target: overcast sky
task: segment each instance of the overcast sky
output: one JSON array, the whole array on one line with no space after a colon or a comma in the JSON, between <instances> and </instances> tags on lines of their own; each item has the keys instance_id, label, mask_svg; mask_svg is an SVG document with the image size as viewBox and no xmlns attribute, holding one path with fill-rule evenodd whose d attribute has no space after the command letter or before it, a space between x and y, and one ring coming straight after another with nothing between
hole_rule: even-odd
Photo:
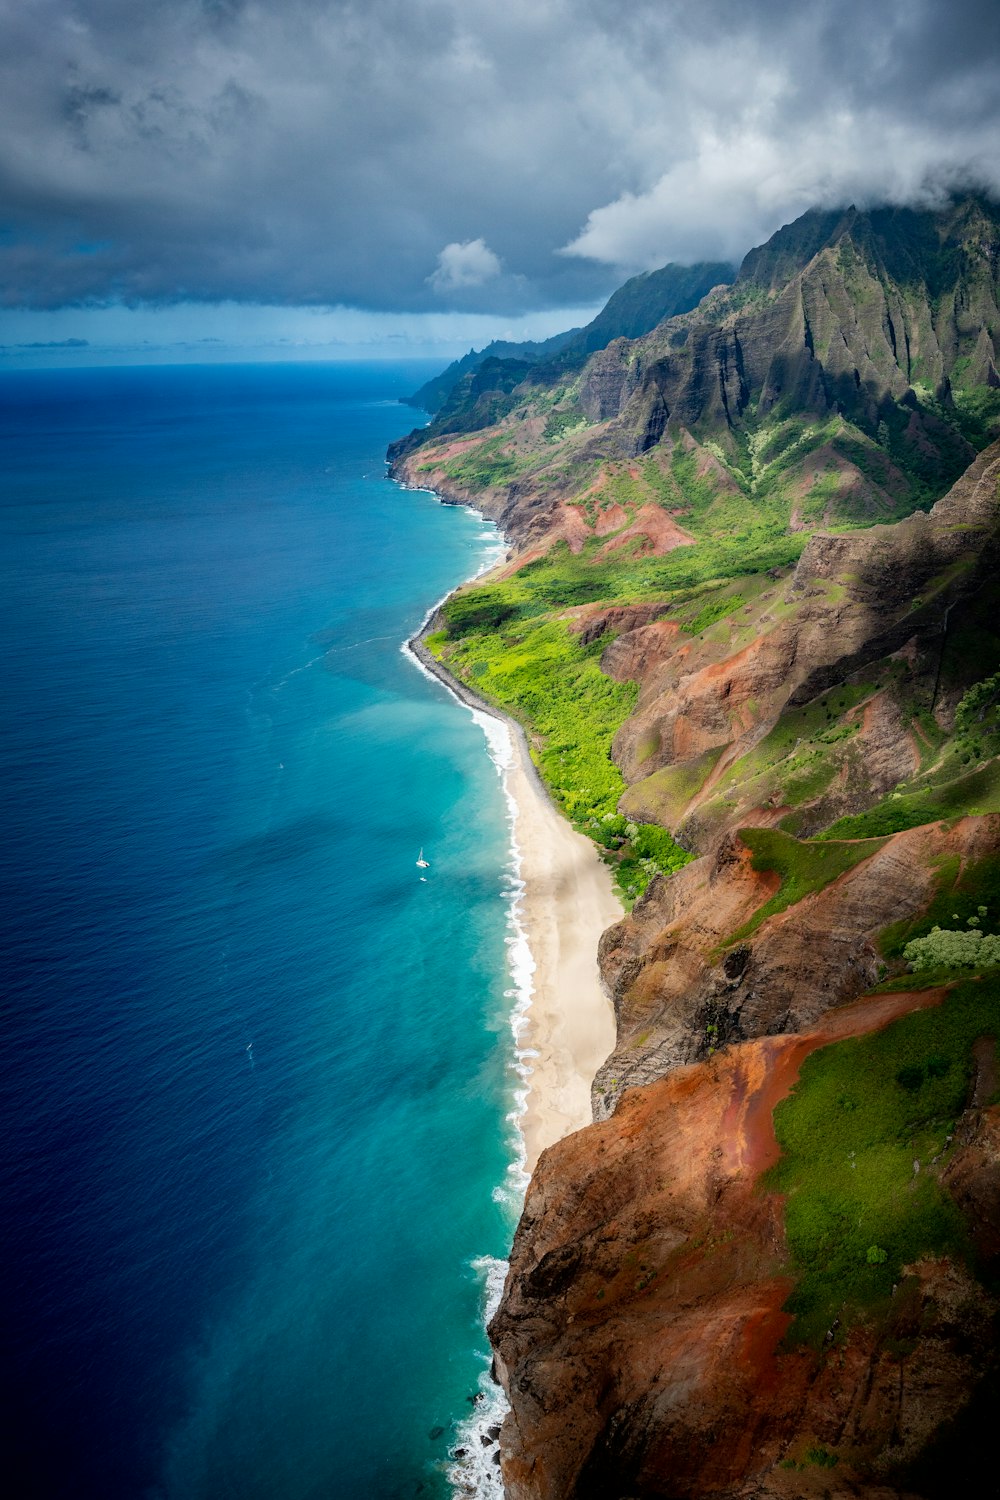
<instances>
[{"instance_id":1,"label":"overcast sky","mask_svg":"<svg viewBox=\"0 0 1000 1500\"><path fill-rule=\"evenodd\" d=\"M958 180L1000 186L1000 4L995 0L500 0L0 0L0 282L4 307L26 309L0 326L0 344L80 336L81 324L100 330L94 308L136 306L169 331L177 304L252 304L271 309L357 309L377 316L350 327L374 339L488 332L548 331L585 313L629 273L674 259L735 258L813 203L928 200Z\"/></svg>"}]
</instances>

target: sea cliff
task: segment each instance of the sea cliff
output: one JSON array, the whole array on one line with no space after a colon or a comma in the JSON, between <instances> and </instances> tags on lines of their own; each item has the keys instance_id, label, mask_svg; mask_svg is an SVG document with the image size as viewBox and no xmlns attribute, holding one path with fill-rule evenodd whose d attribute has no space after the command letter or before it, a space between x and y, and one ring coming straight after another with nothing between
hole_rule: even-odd
<instances>
[{"instance_id":1,"label":"sea cliff","mask_svg":"<svg viewBox=\"0 0 1000 1500\"><path fill-rule=\"evenodd\" d=\"M1000 927L1000 440L996 347L999 221L992 206L971 199L919 220L902 213L808 215L747 258L735 283L636 340L616 339L576 372L523 376L494 426L459 435L426 429L392 451L395 473L496 518L514 545L509 562L445 604L429 647L457 676L518 719L557 805L603 851L630 911L593 940L615 1009L616 1043L594 1079L593 1123L544 1151L533 1174L491 1337L511 1410L501 1434L501 1466L510 1500L571 1497L946 1496L989 1455L984 1413L998 1388L996 1258L1000 1245L1000 1120L996 1051L1000 1009L994 952Z\"/></svg>"}]
</instances>

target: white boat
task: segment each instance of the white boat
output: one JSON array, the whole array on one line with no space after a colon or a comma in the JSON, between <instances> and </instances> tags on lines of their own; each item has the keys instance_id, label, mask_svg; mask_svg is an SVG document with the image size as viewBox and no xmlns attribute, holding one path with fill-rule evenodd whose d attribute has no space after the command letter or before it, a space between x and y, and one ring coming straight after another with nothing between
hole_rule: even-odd
<instances>
[{"instance_id":1,"label":"white boat","mask_svg":"<svg viewBox=\"0 0 1000 1500\"><path fill-rule=\"evenodd\" d=\"M416 862L417 867L423 869L429 868L429 862L424 859L422 846L419 852L418 859Z\"/></svg>"}]
</instances>

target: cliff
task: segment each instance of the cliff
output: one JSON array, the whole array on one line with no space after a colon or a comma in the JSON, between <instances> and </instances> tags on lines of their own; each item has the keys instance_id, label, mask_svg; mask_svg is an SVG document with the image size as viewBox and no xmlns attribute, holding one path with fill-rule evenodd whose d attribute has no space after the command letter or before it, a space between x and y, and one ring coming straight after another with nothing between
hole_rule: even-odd
<instances>
[{"instance_id":1,"label":"cliff","mask_svg":"<svg viewBox=\"0 0 1000 1500\"><path fill-rule=\"evenodd\" d=\"M491 368L502 372L502 365L511 360L521 365L544 365L548 371L581 367L591 352L604 348L616 337L636 338L654 329L663 319L691 310L712 288L732 282L735 268L722 262L704 262L689 266L669 265L635 276L618 288L594 319L583 328L575 328L542 341L494 341L481 351L472 350L422 387L407 402L436 415L448 404L452 416L468 404L469 393L480 394L484 382L470 379L488 361Z\"/></svg>"},{"instance_id":2,"label":"cliff","mask_svg":"<svg viewBox=\"0 0 1000 1500\"><path fill-rule=\"evenodd\" d=\"M922 1483L920 1461L944 1427L966 1413L967 1427L946 1478L949 1486L988 1468L989 1436L976 1433L970 1402L996 1369L995 1303L960 1262L928 1255L912 1262L862 1321L834 1317L817 1347L790 1340L787 1301L792 1288L782 1200L761 1183L779 1153L771 1117L811 1052L839 1038L862 1035L942 998L926 989L843 1007L801 1034L756 1040L628 1094L613 1119L567 1139L546 1153L533 1179L513 1250L505 1300L491 1327L499 1372L514 1405L501 1436L503 1472L510 1500L563 1497L788 1496L954 1494L957 1489ZM948 1169L951 1182L990 1166L989 1204L995 1212L998 1112L969 1110L958 1127L969 1143L956 1148Z\"/></svg>"},{"instance_id":3,"label":"cliff","mask_svg":"<svg viewBox=\"0 0 1000 1500\"><path fill-rule=\"evenodd\" d=\"M971 197L940 210L809 213L747 257L736 281L637 339L614 339L574 371L525 369L490 418L489 391L464 430L426 429L394 450L395 473L493 515L514 544L510 562L448 601L426 645L455 675L521 722L552 796L611 862L630 915L595 940L617 1020L617 1045L594 1081L594 1125L545 1152L532 1179L491 1338L511 1409L500 1440L503 1476L510 1499L848 1496L937 1498L960 1490L989 1458L987 1413L998 1389L996 1259L1000 1244L1000 1111L996 1049L1000 1012L1000 383L995 372L1000 214Z\"/></svg>"},{"instance_id":4,"label":"cliff","mask_svg":"<svg viewBox=\"0 0 1000 1500\"><path fill-rule=\"evenodd\" d=\"M972 196L934 214L895 209L806 215L747 256L732 287L718 287L689 312L667 318L641 338L613 338L579 369L492 359L476 370L430 426L393 445L389 456L400 477L448 491L466 482L495 491L494 510L517 545L528 548L560 538L579 548L597 533L592 513L618 504L631 517L645 501L694 514L707 530L724 528L731 497L751 501L762 523L781 515L791 529L894 519L934 502L991 437L1000 386L995 338L1000 337L1000 209ZM571 532L565 513L568 505L578 512Z\"/></svg>"},{"instance_id":5,"label":"cliff","mask_svg":"<svg viewBox=\"0 0 1000 1500\"><path fill-rule=\"evenodd\" d=\"M995 1099L999 988L985 979L971 1001L935 986L879 995L894 928L916 931L937 896L961 905L961 882L1000 868L1000 815L930 819L885 835L805 844L775 826L788 806L756 808L733 796L723 817L697 825L707 852L668 879L656 878L629 917L601 937L601 969L615 1002L618 1042L594 1084L595 1125L549 1149L531 1182L492 1339L512 1408L500 1444L510 1500L586 1497L804 1496L829 1494L832 1465L841 1495L935 1496L989 1455L976 1441L975 1403L987 1403L998 1370L992 1264L1000 1246L1000 1108ZM933 510L887 529L811 539L786 589L805 597L818 579L841 583L774 626L773 666L765 632L755 635L757 650L677 665L677 638L641 623L605 649L616 669L640 677L639 707L618 738L633 746L657 713L658 759L669 766L682 722L726 742L718 772L762 740L732 706L755 695L767 721L780 723L785 705L885 669L885 682L867 682L853 712L871 771L859 799L867 803L920 760L901 706L915 683L939 674L943 621L993 584L1000 515L1000 443ZM819 1247L788 1240L784 1200L767 1174L780 1159L773 1117L811 1053L885 1027L890 1048L876 1085L906 1099L903 1127L875 1095L874 1142L825 1117L822 1126L854 1174L880 1171L865 1158L899 1157L887 1209L847 1190L833 1202ZM956 1088L949 1105L909 1098L898 1080L908 1047L890 1023L938 1005L949 1012L933 1043L916 1042L918 1056L940 1043ZM811 1275L834 1285L819 1325L792 1311L797 1286ZM830 1270L842 1218L859 1208L861 1228L846 1269ZM925 1219L909 1224L907 1196L916 1182L936 1195ZM869 1251L884 1255L882 1283L870 1286ZM946 1462L935 1449L950 1426L959 1431ZM963 1221L952 1237L939 1233L941 1212ZM821 868L802 870L803 848ZM928 595L913 617L912 595Z\"/></svg>"}]
</instances>

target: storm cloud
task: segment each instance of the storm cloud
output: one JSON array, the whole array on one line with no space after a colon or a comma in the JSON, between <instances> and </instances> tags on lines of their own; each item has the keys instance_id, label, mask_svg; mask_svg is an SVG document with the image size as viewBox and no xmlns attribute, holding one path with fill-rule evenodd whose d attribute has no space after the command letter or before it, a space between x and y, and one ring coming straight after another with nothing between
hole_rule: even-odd
<instances>
[{"instance_id":1,"label":"storm cloud","mask_svg":"<svg viewBox=\"0 0 1000 1500\"><path fill-rule=\"evenodd\" d=\"M1000 188L1000 9L993 0L913 0L734 3L730 0L488 0L0 0L0 276L6 305L48 307L121 299L130 304L233 300L421 311L448 308L505 313L585 301L604 294L626 273L674 259L735 258L812 203L935 200L956 183Z\"/></svg>"}]
</instances>

